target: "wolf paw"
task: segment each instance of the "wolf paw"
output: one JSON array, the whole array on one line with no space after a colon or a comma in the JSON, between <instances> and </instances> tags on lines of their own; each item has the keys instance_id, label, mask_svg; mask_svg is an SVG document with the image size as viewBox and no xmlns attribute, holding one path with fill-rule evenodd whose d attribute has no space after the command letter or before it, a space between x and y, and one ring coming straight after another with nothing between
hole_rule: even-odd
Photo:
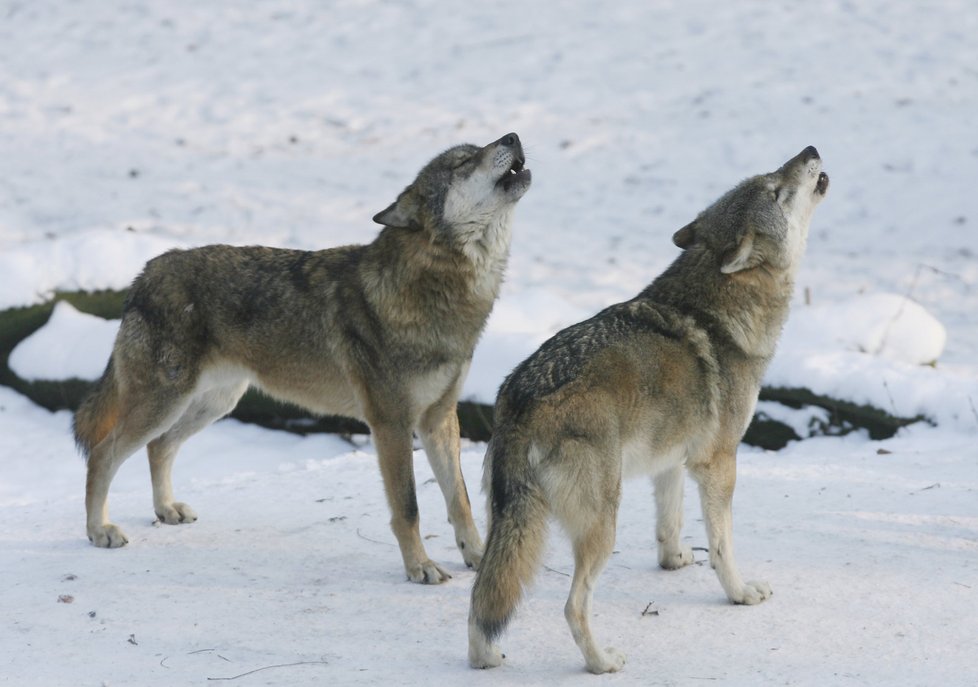
<instances>
[{"instance_id":1,"label":"wolf paw","mask_svg":"<svg viewBox=\"0 0 978 687\"><path fill-rule=\"evenodd\" d=\"M460 547L464 561L467 567L474 570L478 570L483 557L483 550L481 546L477 548L470 546L465 548Z\"/></svg>"},{"instance_id":2,"label":"wolf paw","mask_svg":"<svg viewBox=\"0 0 978 687\"><path fill-rule=\"evenodd\" d=\"M193 509L184 503L178 502L172 502L156 509L156 515L160 522L171 525L182 524L187 524L197 521L197 516Z\"/></svg>"},{"instance_id":3,"label":"wolf paw","mask_svg":"<svg viewBox=\"0 0 978 687\"><path fill-rule=\"evenodd\" d=\"M754 605L760 603L770 597L773 593L770 586L767 582L759 581L747 581L744 586L741 595L741 600L736 600L735 603L747 605Z\"/></svg>"},{"instance_id":4,"label":"wolf paw","mask_svg":"<svg viewBox=\"0 0 978 687\"><path fill-rule=\"evenodd\" d=\"M624 653L612 647L608 647L603 651L597 651L595 655L587 659L586 663L588 671L595 674L601 674L609 672L617 672L623 668L626 658Z\"/></svg>"},{"instance_id":5,"label":"wolf paw","mask_svg":"<svg viewBox=\"0 0 978 687\"><path fill-rule=\"evenodd\" d=\"M452 576L446 571L431 560L427 560L415 565L406 567L408 579L413 582L425 584L440 584L452 578Z\"/></svg>"},{"instance_id":6,"label":"wolf paw","mask_svg":"<svg viewBox=\"0 0 978 687\"><path fill-rule=\"evenodd\" d=\"M675 570L694 563L694 555L691 547L684 545L677 550L666 550L662 548L659 549L659 563L660 567L666 570Z\"/></svg>"},{"instance_id":7,"label":"wolf paw","mask_svg":"<svg viewBox=\"0 0 978 687\"><path fill-rule=\"evenodd\" d=\"M128 544L128 539L122 530L113 524L109 523L98 527L89 528L88 537L92 544L100 548L118 548Z\"/></svg>"}]
</instances>

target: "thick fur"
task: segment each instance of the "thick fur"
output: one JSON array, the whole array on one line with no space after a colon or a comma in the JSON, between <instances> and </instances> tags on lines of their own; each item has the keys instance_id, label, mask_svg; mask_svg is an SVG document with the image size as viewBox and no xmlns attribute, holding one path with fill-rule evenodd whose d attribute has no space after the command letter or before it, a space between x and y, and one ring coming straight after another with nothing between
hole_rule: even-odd
<instances>
[{"instance_id":1,"label":"thick fur","mask_svg":"<svg viewBox=\"0 0 978 687\"><path fill-rule=\"evenodd\" d=\"M761 381L787 315L795 270L804 248L812 211L827 191L828 181L815 148L808 148L773 173L750 178L723 196L673 237L683 251L664 273L632 300L609 307L592 318L559 332L512 372L501 387L496 404L497 429L486 454L484 488L489 494L490 525L485 554L474 585L469 620L469 661L474 668L499 666L503 655L493 642L502 632L539 564L548 515L552 514L572 539L576 567L564 614L589 670L596 673L620 670L625 656L617 650L599 648L589 628L593 585L613 549L622 478L634 474L653 474L657 516L658 560L663 569L677 569L693 562L692 548L680 542L685 468L698 483L708 538L710 560L730 601L755 605L772 594L766 582L743 581L733 559L731 510L737 447L752 416Z\"/></svg>"},{"instance_id":2,"label":"thick fur","mask_svg":"<svg viewBox=\"0 0 978 687\"><path fill-rule=\"evenodd\" d=\"M420 540L412 460L412 431L418 431L442 490L464 561L475 568L482 558L482 541L475 527L459 464L459 439L456 402L476 344L497 295L508 256L512 211L531 183L519 138L512 133L484 147L460 145L434 158L391 206L373 218L385 227L372 243L313 252L259 247L214 246L170 252L150 261L130 289L119 332L105 374L74 416L76 442L88 458L86 502L88 536L97 547L118 547L128 540L107 518L108 487L121 462L145 445L149 453L155 511L162 523L194 522L194 510L173 498L170 473L178 447L190 436L230 411L250 385L318 413L347 415L365 420L373 433L395 533L411 581L442 583L449 575L429 559Z\"/></svg>"}]
</instances>

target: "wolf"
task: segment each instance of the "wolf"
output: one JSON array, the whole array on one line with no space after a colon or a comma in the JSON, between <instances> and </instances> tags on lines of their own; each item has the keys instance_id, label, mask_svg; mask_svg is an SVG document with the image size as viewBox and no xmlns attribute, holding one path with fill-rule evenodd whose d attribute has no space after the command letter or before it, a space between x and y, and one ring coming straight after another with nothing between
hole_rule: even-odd
<instances>
[{"instance_id":1,"label":"wolf","mask_svg":"<svg viewBox=\"0 0 978 687\"><path fill-rule=\"evenodd\" d=\"M365 421L373 435L395 534L410 581L437 584L451 576L429 558L421 541L413 469L413 432L417 430L444 497L462 559L469 567L478 567L484 546L473 520L459 461L460 441L456 405L476 344L499 291L508 257L514 208L533 181L518 134L510 133L483 147L467 144L452 147L429 162L390 206L372 218L384 227L371 243L314 251L218 245L171 251L149 261L128 292L119 332L104 374L73 417L76 442L87 459L86 505L88 538L98 547L121 547L127 536L107 518L107 494L120 463L146 445L148 453L155 513L163 524L190 523L198 517L187 504L174 500L170 471L179 447L189 437L231 411L249 386L317 413L349 416Z\"/></svg>"},{"instance_id":2,"label":"wolf","mask_svg":"<svg viewBox=\"0 0 978 687\"><path fill-rule=\"evenodd\" d=\"M564 617L591 673L615 672L624 666L624 654L614 648L600 649L589 628L593 587L614 546L622 478L636 474L653 474L659 566L675 570L695 561L691 547L680 542L685 469L698 483L709 546L709 559L730 602L755 605L772 595L768 583L742 580L733 555L731 505L735 479L736 449L752 417L762 378L788 313L794 275L803 252L813 211L826 193L829 181L815 147L808 147L775 171L744 180L672 236L682 254L642 292L554 335L504 380L495 405L496 426L485 456L484 481L490 523L485 552L472 589L469 619L469 661L473 668L497 667L504 657L493 641L502 633L540 563L549 515L553 515L572 539L575 568Z\"/></svg>"}]
</instances>

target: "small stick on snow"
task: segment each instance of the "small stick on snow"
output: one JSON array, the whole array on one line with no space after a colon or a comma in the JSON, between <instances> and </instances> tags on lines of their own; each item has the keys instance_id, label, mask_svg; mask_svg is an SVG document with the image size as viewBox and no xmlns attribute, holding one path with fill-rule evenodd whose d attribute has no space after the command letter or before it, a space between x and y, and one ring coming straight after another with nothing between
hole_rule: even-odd
<instances>
[{"instance_id":1,"label":"small stick on snow","mask_svg":"<svg viewBox=\"0 0 978 687\"><path fill-rule=\"evenodd\" d=\"M374 543L392 547L393 545L387 542L384 542L367 537L362 534L359 528L357 528L356 533L359 537L367 541Z\"/></svg>"},{"instance_id":2,"label":"small stick on snow","mask_svg":"<svg viewBox=\"0 0 978 687\"><path fill-rule=\"evenodd\" d=\"M314 664L327 665L328 661L306 661L286 664L282 664L267 666L255 669L242 674L230 677L208 677L207 681L229 681L238 679L262 671L272 669Z\"/></svg>"}]
</instances>

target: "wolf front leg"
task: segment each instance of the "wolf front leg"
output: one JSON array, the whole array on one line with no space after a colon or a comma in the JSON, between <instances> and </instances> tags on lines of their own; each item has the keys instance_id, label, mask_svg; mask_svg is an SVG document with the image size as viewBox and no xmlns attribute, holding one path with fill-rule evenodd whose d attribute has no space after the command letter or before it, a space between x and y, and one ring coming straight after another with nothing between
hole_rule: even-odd
<instances>
[{"instance_id":1,"label":"wolf front leg","mask_svg":"<svg viewBox=\"0 0 978 687\"><path fill-rule=\"evenodd\" d=\"M483 556L483 542L473 520L470 503L460 464L460 439L458 419L454 397L435 404L423 416L418 430L427 456L445 499L449 522L453 525L457 545L466 565L477 570Z\"/></svg>"},{"instance_id":2,"label":"wolf front leg","mask_svg":"<svg viewBox=\"0 0 978 687\"><path fill-rule=\"evenodd\" d=\"M414 582L429 584L439 584L451 578L450 574L429 559L420 538L418 509L413 468L413 443L410 423L371 423L370 427L377 447L379 462L387 498L392 513L391 526L399 545L408 579Z\"/></svg>"},{"instance_id":3,"label":"wolf front leg","mask_svg":"<svg viewBox=\"0 0 978 687\"><path fill-rule=\"evenodd\" d=\"M732 500L736 479L736 462L735 451L716 453L709 462L692 466L691 471L699 486L702 509L708 537L710 561L729 600L736 604L752 605L762 602L772 594L769 583L760 581L743 581L737 568L734 555L732 529Z\"/></svg>"}]
</instances>

